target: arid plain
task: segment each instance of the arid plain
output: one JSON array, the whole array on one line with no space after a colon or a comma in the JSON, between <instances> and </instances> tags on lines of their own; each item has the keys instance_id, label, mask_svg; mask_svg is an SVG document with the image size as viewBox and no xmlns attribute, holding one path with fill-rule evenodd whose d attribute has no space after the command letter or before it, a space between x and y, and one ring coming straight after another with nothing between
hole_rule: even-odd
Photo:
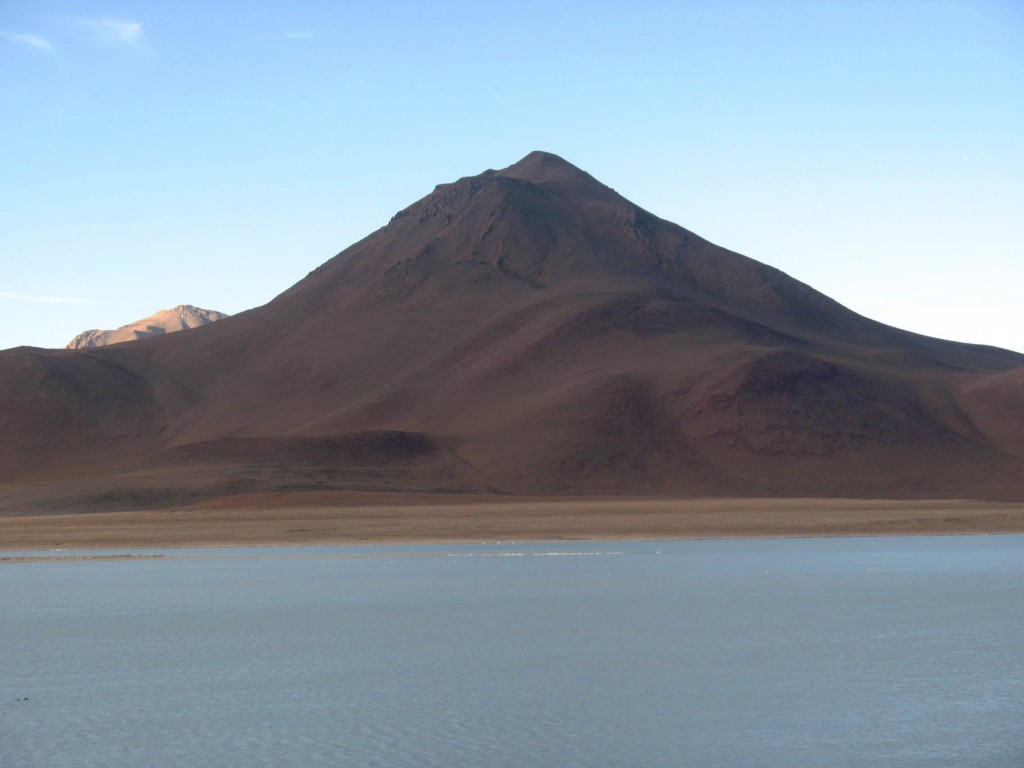
<instances>
[{"instance_id":1,"label":"arid plain","mask_svg":"<svg viewBox=\"0 0 1024 768\"><path fill-rule=\"evenodd\" d=\"M272 495L220 499L183 508L135 512L45 515L0 518L0 540L4 549L91 549L334 544L352 544L664 538L790 537L1024 533L1024 505L998 502L817 499L521 498L468 497L455 499L422 495L355 494Z\"/></svg>"}]
</instances>

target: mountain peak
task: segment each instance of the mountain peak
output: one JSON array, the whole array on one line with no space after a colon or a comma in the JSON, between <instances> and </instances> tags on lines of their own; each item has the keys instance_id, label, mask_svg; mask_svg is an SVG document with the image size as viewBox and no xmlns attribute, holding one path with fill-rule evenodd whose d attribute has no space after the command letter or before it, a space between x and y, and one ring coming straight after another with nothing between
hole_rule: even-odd
<instances>
[{"instance_id":1,"label":"mountain peak","mask_svg":"<svg viewBox=\"0 0 1024 768\"><path fill-rule=\"evenodd\" d=\"M227 317L226 313L200 308L185 303L168 310L162 310L152 315L112 330L103 330L93 329L80 333L66 345L66 349L78 349L104 346L198 327Z\"/></svg>"},{"instance_id":2,"label":"mountain peak","mask_svg":"<svg viewBox=\"0 0 1024 768\"><path fill-rule=\"evenodd\" d=\"M32 349L0 352L0 508L23 503L25 481L47 480L46 505L168 505L226 494L365 490L719 496L858 496L862 498L1024 498L1024 438L1012 427L1024 420L1018 373L1024 356L914 336L863 318L787 275L649 214L555 154L534 151L512 166L443 184L273 300L211 329L84 354ZM181 327L185 304L125 328L122 341Z\"/></svg>"},{"instance_id":3,"label":"mountain peak","mask_svg":"<svg viewBox=\"0 0 1024 768\"><path fill-rule=\"evenodd\" d=\"M498 173L502 176L522 179L537 183L552 181L584 178L593 180L589 174L555 154L538 150L530 153L514 164Z\"/></svg>"}]
</instances>

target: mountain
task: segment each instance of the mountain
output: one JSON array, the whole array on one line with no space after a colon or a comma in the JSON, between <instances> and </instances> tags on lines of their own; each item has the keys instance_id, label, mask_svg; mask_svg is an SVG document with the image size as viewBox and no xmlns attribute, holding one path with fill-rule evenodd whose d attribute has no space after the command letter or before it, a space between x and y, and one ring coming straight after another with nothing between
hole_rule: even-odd
<instances>
[{"instance_id":1,"label":"mountain","mask_svg":"<svg viewBox=\"0 0 1024 768\"><path fill-rule=\"evenodd\" d=\"M179 305L171 309L162 310L150 316L113 330L88 330L79 334L66 345L66 349L77 349L102 346L185 330L201 326L228 317L225 313L195 307L191 305Z\"/></svg>"},{"instance_id":2,"label":"mountain","mask_svg":"<svg viewBox=\"0 0 1024 768\"><path fill-rule=\"evenodd\" d=\"M142 509L244 492L375 490L560 494L1024 499L1024 354L918 336L862 317L780 271L718 246L639 208L583 171L554 155L536 151L510 167L443 184L262 307L180 334L109 347L69 351L20 348L0 353L0 494L9 508Z\"/></svg>"}]
</instances>

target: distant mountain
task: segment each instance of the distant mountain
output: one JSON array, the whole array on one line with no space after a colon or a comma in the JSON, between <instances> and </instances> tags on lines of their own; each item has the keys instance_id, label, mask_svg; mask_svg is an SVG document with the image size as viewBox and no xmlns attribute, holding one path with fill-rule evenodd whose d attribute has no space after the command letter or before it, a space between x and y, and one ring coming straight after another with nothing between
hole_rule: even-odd
<instances>
[{"instance_id":1,"label":"distant mountain","mask_svg":"<svg viewBox=\"0 0 1024 768\"><path fill-rule=\"evenodd\" d=\"M185 330L208 324L229 317L225 313L195 307L191 305L179 305L171 309L162 310L150 316L113 330L90 330L80 333L66 345L66 349L79 349L103 346Z\"/></svg>"},{"instance_id":2,"label":"distant mountain","mask_svg":"<svg viewBox=\"0 0 1024 768\"><path fill-rule=\"evenodd\" d=\"M510 167L443 184L267 304L187 334L77 352L20 348L0 353L0 494L8 508L138 509L245 492L374 490L567 494L1024 499L1024 354L919 336L862 317L799 281L648 213L560 157L536 151Z\"/></svg>"}]
</instances>

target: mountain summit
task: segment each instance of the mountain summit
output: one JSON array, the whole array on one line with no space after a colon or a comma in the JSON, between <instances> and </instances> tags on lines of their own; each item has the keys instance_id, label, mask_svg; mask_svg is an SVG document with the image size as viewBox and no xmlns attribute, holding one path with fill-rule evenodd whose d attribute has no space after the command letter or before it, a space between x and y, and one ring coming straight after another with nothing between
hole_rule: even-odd
<instances>
[{"instance_id":1,"label":"mountain summit","mask_svg":"<svg viewBox=\"0 0 1024 768\"><path fill-rule=\"evenodd\" d=\"M144 507L252 491L386 490L550 494L636 494L1024 499L1024 436L1006 425L1024 422L1024 355L923 337L870 321L774 268L722 248L642 209L558 156L535 151L510 167L448 182L394 215L390 223L328 261L268 304L186 334L75 353L21 348L0 354L0 482L66 478L46 503Z\"/></svg>"},{"instance_id":2,"label":"mountain summit","mask_svg":"<svg viewBox=\"0 0 1024 768\"><path fill-rule=\"evenodd\" d=\"M225 313L200 308L189 305L179 305L171 309L162 310L152 315L114 330L90 330L80 333L66 345L66 349L77 349L102 346L185 330L201 326L228 317Z\"/></svg>"}]
</instances>

